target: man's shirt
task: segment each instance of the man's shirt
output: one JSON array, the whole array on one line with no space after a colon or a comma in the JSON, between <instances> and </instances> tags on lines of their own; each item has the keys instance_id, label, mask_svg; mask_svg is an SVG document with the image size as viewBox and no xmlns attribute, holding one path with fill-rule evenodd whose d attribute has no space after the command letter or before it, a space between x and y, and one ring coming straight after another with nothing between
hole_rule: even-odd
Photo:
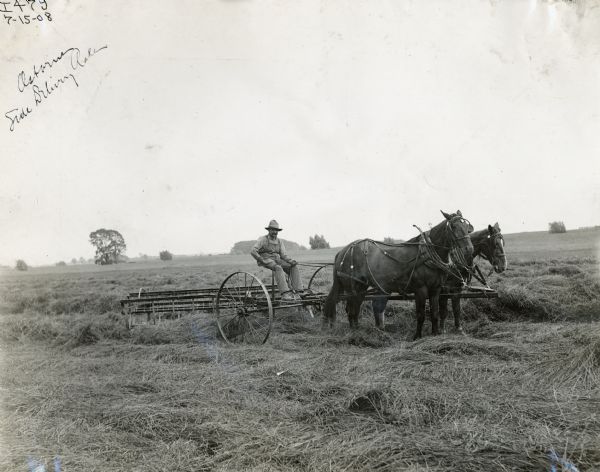
<instances>
[{"instance_id":1,"label":"man's shirt","mask_svg":"<svg viewBox=\"0 0 600 472\"><path fill-rule=\"evenodd\" d=\"M270 259L277 260L281 259L285 261L289 259L283 242L278 237L274 240L270 239L268 235L266 235L259 238L251 250L251 254L258 262L261 259Z\"/></svg>"}]
</instances>

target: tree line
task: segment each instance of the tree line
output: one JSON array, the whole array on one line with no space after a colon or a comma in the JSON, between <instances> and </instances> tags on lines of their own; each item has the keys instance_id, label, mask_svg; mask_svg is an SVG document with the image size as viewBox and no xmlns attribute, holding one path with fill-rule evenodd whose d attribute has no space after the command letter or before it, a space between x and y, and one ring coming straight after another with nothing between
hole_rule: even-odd
<instances>
[{"instance_id":1,"label":"tree line","mask_svg":"<svg viewBox=\"0 0 600 472\"><path fill-rule=\"evenodd\" d=\"M77 264L94 263L100 265L106 265L115 264L129 260L125 254L127 247L125 240L121 233L117 230L101 228L94 231L89 234L89 241L96 251L93 259L78 258L72 258L70 263L74 265ZM313 236L309 236L309 245L311 250L326 249L330 249L330 244L323 235L316 234ZM254 240L236 242L230 252L230 254L249 254L251 249L255 242ZM308 249L306 247L291 241L281 239L284 243L287 250L294 251ZM169 250L163 250L159 252L160 261L169 261L173 260L174 256ZM28 270L29 266L24 260L20 259L16 261L15 269L23 271ZM397 243L402 241L386 237L383 242L392 243ZM66 266L67 262L61 261L55 264L57 266ZM144 259L148 259L148 255L140 254L140 258Z\"/></svg>"}]
</instances>

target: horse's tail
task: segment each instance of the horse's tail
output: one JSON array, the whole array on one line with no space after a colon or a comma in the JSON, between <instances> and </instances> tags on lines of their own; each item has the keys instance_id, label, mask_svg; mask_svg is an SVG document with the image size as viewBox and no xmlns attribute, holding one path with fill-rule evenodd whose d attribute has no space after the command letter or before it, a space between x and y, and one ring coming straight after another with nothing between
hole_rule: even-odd
<instances>
[{"instance_id":1,"label":"horse's tail","mask_svg":"<svg viewBox=\"0 0 600 472\"><path fill-rule=\"evenodd\" d=\"M324 306L323 313L326 320L323 321L328 320L330 324L335 320L336 314L336 308L339 296L340 288L340 282L338 274L336 269L337 263L333 266L333 284L325 301Z\"/></svg>"}]
</instances>

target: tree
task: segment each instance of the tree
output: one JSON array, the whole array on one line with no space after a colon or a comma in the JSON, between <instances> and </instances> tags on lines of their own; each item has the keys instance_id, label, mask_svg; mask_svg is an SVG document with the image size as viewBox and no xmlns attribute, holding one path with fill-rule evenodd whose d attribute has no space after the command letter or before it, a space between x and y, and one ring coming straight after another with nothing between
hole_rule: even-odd
<instances>
[{"instance_id":1,"label":"tree","mask_svg":"<svg viewBox=\"0 0 600 472\"><path fill-rule=\"evenodd\" d=\"M75 265L78 262L76 258L72 258L71 260L71 264Z\"/></svg>"},{"instance_id":2,"label":"tree","mask_svg":"<svg viewBox=\"0 0 600 472\"><path fill-rule=\"evenodd\" d=\"M79 259L79 263L81 264L85 264L86 262L85 258L84 257L80 257Z\"/></svg>"},{"instance_id":3,"label":"tree","mask_svg":"<svg viewBox=\"0 0 600 472\"><path fill-rule=\"evenodd\" d=\"M318 236L316 233L314 237L309 237L309 242L311 249L326 249L331 248L329 244L325 239L323 235Z\"/></svg>"},{"instance_id":4,"label":"tree","mask_svg":"<svg viewBox=\"0 0 600 472\"><path fill-rule=\"evenodd\" d=\"M101 228L89 234L91 244L96 248L95 261L96 264L104 265L118 263L120 258L123 257L126 249L126 245L123 236L116 230Z\"/></svg>"},{"instance_id":5,"label":"tree","mask_svg":"<svg viewBox=\"0 0 600 472\"><path fill-rule=\"evenodd\" d=\"M65 261L60 261L55 264L55 265L59 267L65 266L67 265Z\"/></svg>"},{"instance_id":6,"label":"tree","mask_svg":"<svg viewBox=\"0 0 600 472\"><path fill-rule=\"evenodd\" d=\"M24 260L19 259L16 262L15 268L20 271L24 271L28 270L28 266Z\"/></svg>"},{"instance_id":7,"label":"tree","mask_svg":"<svg viewBox=\"0 0 600 472\"><path fill-rule=\"evenodd\" d=\"M555 221L550 223L549 224L549 233L566 233L567 231L564 222L560 221Z\"/></svg>"},{"instance_id":8,"label":"tree","mask_svg":"<svg viewBox=\"0 0 600 472\"><path fill-rule=\"evenodd\" d=\"M173 255L168 250L164 250L159 253L159 256L162 261L166 261L171 260L173 259Z\"/></svg>"}]
</instances>

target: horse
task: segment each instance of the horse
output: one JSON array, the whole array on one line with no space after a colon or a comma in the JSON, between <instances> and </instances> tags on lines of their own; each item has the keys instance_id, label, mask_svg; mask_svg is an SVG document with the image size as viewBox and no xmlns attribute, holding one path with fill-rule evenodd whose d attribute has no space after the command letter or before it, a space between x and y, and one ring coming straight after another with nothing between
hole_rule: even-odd
<instances>
[{"instance_id":1,"label":"horse","mask_svg":"<svg viewBox=\"0 0 600 472\"><path fill-rule=\"evenodd\" d=\"M466 267L471 266L473 259L473 247L469 234L474 229L458 210L454 215L443 212L444 220L425 233L406 242L398 244L388 244L368 239L357 240L346 246L336 254L334 262L333 284L324 304L324 324L332 327L336 316L336 305L342 295L346 300L346 310L351 328L358 329L358 317L361 305L369 288L375 289L379 294L390 295L394 292L406 294L414 292L417 317L417 328L413 339L420 338L424 321L426 300L429 299L433 335L438 334L439 309L439 297L442 286L450 272L455 269L449 263L449 254L452 249L453 257ZM376 325L383 329L383 319L376 319Z\"/></svg>"},{"instance_id":2,"label":"horse","mask_svg":"<svg viewBox=\"0 0 600 472\"><path fill-rule=\"evenodd\" d=\"M489 225L486 229L475 232L469 235L474 248L473 257L480 257L488 261L492 266L492 270L497 273L502 273L507 267L507 261L504 249L504 239L497 221L494 226ZM454 319L455 331L459 333L464 334L461 324L461 301L460 292L462 289L463 281L470 278L469 271L464 268L459 268L460 278L451 274L442 288L442 291L454 295L441 295L439 307L440 309L440 329L443 334L445 331L445 322L448 312L448 300L452 300L452 308ZM383 319L383 313L387 304L388 299L385 297L378 297L372 301L372 306L375 319Z\"/></svg>"}]
</instances>

